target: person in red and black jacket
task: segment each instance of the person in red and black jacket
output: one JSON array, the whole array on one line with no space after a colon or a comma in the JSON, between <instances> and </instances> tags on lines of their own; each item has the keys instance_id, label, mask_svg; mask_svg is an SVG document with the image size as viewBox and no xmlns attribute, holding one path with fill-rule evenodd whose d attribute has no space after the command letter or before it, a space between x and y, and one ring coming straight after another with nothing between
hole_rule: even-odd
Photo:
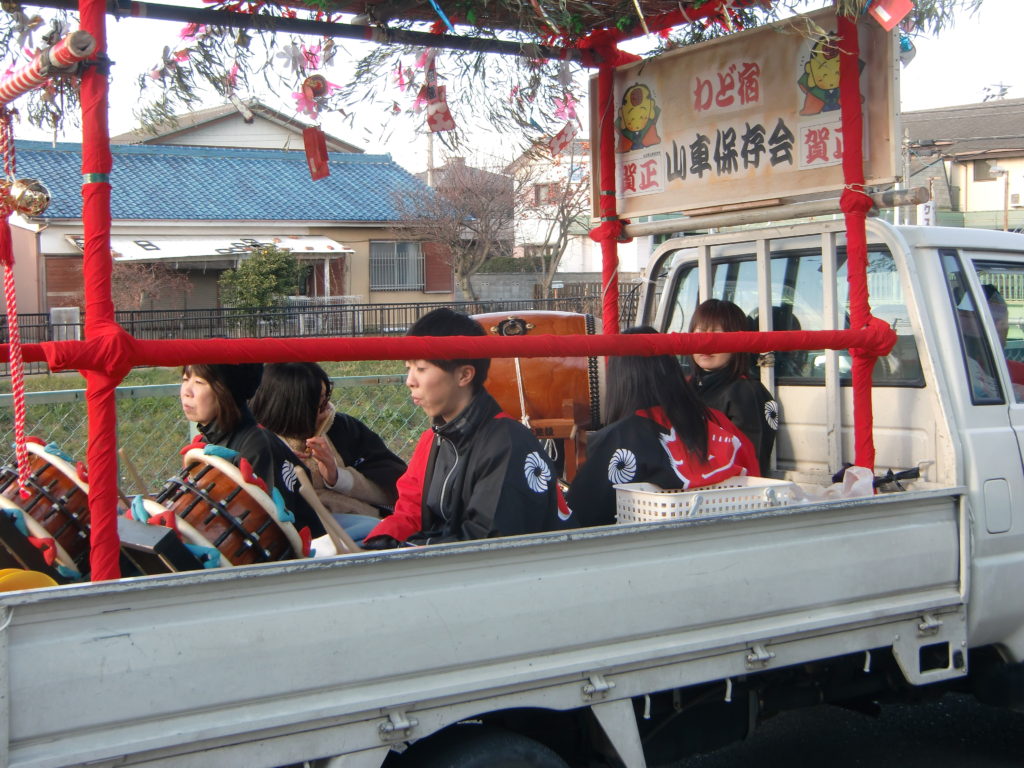
<instances>
[{"instance_id":1,"label":"person in red and black jacket","mask_svg":"<svg viewBox=\"0 0 1024 768\"><path fill-rule=\"evenodd\" d=\"M754 444L761 470L768 471L779 423L779 408L773 396L759 380L750 377L751 359L750 353L693 354L693 376L691 381L704 405L722 411ZM691 319L689 333L709 333L749 331L748 320L740 307L729 301L710 299L698 305Z\"/></svg>"},{"instance_id":2,"label":"person in red and black jacket","mask_svg":"<svg viewBox=\"0 0 1024 768\"><path fill-rule=\"evenodd\" d=\"M734 476L759 474L759 466L752 443L725 415L704 405L683 375L678 360L671 355L613 357L608 360L606 402L606 419L610 424L589 437L586 463L577 472L567 496L569 506L581 527L615 523L616 507L614 484L646 482L668 489L692 489L717 483ZM625 330L623 334L656 333L649 325Z\"/></svg>"},{"instance_id":3,"label":"person in red and black jacket","mask_svg":"<svg viewBox=\"0 0 1024 768\"><path fill-rule=\"evenodd\" d=\"M505 414L484 387L490 359L427 360L406 360L408 386L413 402L429 416L433 426L423 433L405 474L397 482L399 497L393 514L377 525L364 539L364 549L390 549L404 543L429 544L538 532L572 526L572 520L558 490L557 475L539 442L527 428ZM407 336L486 336L484 329L472 318L442 307L423 316L409 330Z\"/></svg>"}]
</instances>

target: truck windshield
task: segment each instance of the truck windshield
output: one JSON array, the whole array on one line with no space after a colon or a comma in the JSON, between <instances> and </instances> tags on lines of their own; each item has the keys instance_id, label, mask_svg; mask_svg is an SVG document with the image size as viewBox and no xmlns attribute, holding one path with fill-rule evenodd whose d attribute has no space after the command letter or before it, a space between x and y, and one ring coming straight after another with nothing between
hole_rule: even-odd
<instances>
[{"instance_id":1,"label":"truck windshield","mask_svg":"<svg viewBox=\"0 0 1024 768\"><path fill-rule=\"evenodd\" d=\"M821 251L774 253L771 260L772 292L772 330L828 330L849 328L849 308L845 250L839 249L837 273L838 304L843 310L837 324L825 317ZM918 353L896 266L890 253L882 247L875 247L869 254L868 276L870 297L873 314L891 324L899 338L891 355L879 360L874 369L873 381L876 386L924 386ZM711 298L733 301L747 313L752 330L758 330L759 323L757 269L754 255L750 254L714 263ZM774 356L776 381L783 385L823 385L825 375L825 354L823 350L809 351L776 352ZM692 314L698 303L698 268L693 262L683 266L672 286L673 299L665 331L686 331ZM851 378L851 357L845 349L839 353L840 380L848 385Z\"/></svg>"}]
</instances>

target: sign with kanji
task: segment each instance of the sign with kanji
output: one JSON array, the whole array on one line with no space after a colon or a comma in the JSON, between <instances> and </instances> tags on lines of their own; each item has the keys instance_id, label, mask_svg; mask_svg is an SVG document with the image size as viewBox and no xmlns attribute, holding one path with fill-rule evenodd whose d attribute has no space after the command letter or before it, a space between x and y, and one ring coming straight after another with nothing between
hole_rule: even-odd
<instances>
[{"instance_id":1,"label":"sign with kanji","mask_svg":"<svg viewBox=\"0 0 1024 768\"><path fill-rule=\"evenodd\" d=\"M798 198L833 196L842 188L843 139L839 103L839 40L834 12L828 9L724 37L616 69L614 81L615 136L618 212L624 218ZM895 129L898 69L896 37L869 18L859 24L862 108L864 113L865 175L868 185L894 181L899 140ZM598 137L599 107L595 77L591 82L591 136ZM594 168L599 168L599 141L592 143ZM598 216L595 194L594 217Z\"/></svg>"}]
</instances>

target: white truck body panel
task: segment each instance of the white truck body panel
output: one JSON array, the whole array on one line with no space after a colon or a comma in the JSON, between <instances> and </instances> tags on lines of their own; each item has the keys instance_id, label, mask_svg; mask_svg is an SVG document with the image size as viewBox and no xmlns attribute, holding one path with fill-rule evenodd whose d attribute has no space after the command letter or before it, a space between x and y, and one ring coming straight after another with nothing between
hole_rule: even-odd
<instances>
[{"instance_id":1,"label":"white truck body panel","mask_svg":"<svg viewBox=\"0 0 1024 768\"><path fill-rule=\"evenodd\" d=\"M419 725L394 737L415 737L496 706L571 708L784 665L891 644L903 632L913 644L924 613L941 617L943 632L963 638L961 508L956 490L911 493L851 502L810 505L735 517L580 531L241 569L65 587L3 597L8 741L6 765L38 768L79 763L133 765L239 764L271 766L302 759L377 749L388 742L388 715ZM614 684L610 690L587 696L582 687L596 679ZM762 663L747 659L757 645L772 655Z\"/></svg>"}]
</instances>

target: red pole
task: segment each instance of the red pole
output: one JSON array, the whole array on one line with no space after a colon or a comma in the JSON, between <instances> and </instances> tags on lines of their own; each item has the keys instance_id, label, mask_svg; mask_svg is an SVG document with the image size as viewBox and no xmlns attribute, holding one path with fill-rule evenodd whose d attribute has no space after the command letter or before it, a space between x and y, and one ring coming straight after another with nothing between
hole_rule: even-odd
<instances>
[{"instance_id":1,"label":"red pole","mask_svg":"<svg viewBox=\"0 0 1024 768\"><path fill-rule=\"evenodd\" d=\"M600 121L600 170L598 206L602 224L609 222L618 223L616 204L616 175L613 77L615 68L610 64L601 64L598 75L598 94ZM618 237L606 236L600 242L602 257L602 333L619 333L618 278Z\"/></svg>"},{"instance_id":2,"label":"red pole","mask_svg":"<svg viewBox=\"0 0 1024 768\"><path fill-rule=\"evenodd\" d=\"M867 286L867 250L865 220L873 202L864 190L863 147L863 117L861 104L858 20L837 14L838 43L840 50L840 103L844 145L842 161L845 187L840 199L847 229L847 274L848 278L851 328L855 330L867 328L872 319ZM851 349L853 360L852 380L853 390L855 452L854 464L874 470L875 457L872 430L872 373L876 358L864 349Z\"/></svg>"},{"instance_id":3,"label":"red pole","mask_svg":"<svg viewBox=\"0 0 1024 768\"><path fill-rule=\"evenodd\" d=\"M85 301L85 334L88 341L117 332L111 295L110 204L110 173L112 165L108 128L108 81L105 26L106 3L102 0L80 0L79 8L81 28L90 33L96 41L96 64L87 67L83 75L80 90L83 132L82 143L83 202L82 211L84 230L83 270ZM117 419L114 389L128 370L122 363L103 370L85 369L89 437L87 455L90 485L89 500L91 536L90 568L92 581L119 579L119 538L117 532L118 473L117 460Z\"/></svg>"}]
</instances>

